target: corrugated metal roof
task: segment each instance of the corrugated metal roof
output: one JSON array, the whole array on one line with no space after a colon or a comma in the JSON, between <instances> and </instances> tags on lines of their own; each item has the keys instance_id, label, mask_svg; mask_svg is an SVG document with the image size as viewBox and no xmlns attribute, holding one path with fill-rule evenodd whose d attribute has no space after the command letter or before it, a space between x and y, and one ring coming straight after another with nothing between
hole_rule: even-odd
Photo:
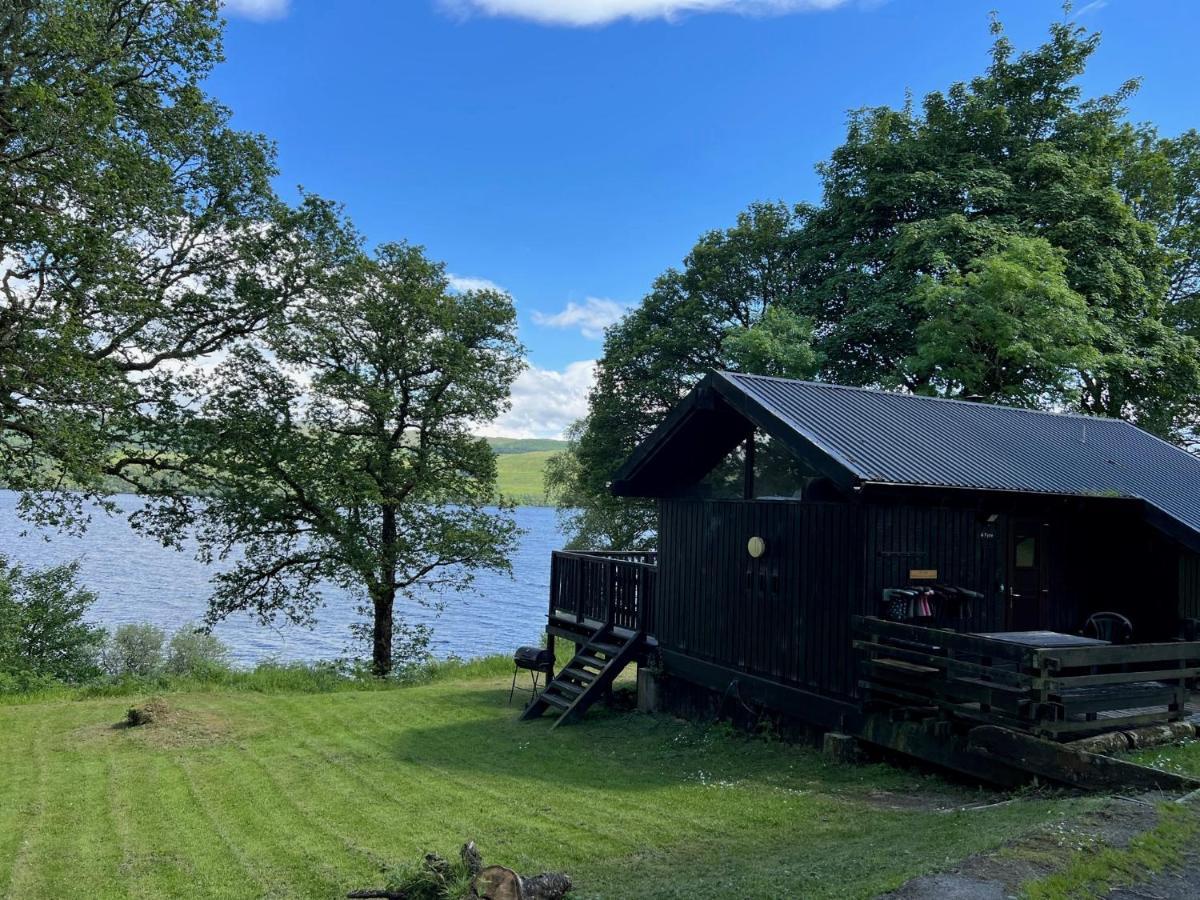
<instances>
[{"instance_id":1,"label":"corrugated metal roof","mask_svg":"<svg viewBox=\"0 0 1200 900\"><path fill-rule=\"evenodd\" d=\"M1143 500L1200 534L1200 459L1121 420L1042 412L977 403L921 397L897 393L724 372L717 375L866 482L1073 495L1125 497Z\"/></svg>"}]
</instances>

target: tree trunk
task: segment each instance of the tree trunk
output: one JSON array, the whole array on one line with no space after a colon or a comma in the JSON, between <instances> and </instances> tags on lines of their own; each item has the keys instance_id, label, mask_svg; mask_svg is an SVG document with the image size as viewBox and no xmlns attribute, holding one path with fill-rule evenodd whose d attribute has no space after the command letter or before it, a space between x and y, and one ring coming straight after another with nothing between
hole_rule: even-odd
<instances>
[{"instance_id":1,"label":"tree trunk","mask_svg":"<svg viewBox=\"0 0 1200 900\"><path fill-rule=\"evenodd\" d=\"M373 613L374 611L372 666L374 674L380 678L387 678L393 669L392 648L394 625L394 606L396 591L395 550L397 534L396 506L385 505L382 509L380 567L377 587L372 590Z\"/></svg>"},{"instance_id":2,"label":"tree trunk","mask_svg":"<svg viewBox=\"0 0 1200 900\"><path fill-rule=\"evenodd\" d=\"M394 622L394 592L384 590L373 594L373 612L374 616L373 629L372 670L378 678L386 678L392 671L392 645Z\"/></svg>"}]
</instances>

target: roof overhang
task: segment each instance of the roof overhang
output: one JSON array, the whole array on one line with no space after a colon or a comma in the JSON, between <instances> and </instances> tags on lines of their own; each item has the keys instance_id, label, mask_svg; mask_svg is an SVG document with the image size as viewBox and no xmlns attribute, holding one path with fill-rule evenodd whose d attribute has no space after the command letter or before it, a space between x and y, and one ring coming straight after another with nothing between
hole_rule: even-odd
<instances>
[{"instance_id":1,"label":"roof overhang","mask_svg":"<svg viewBox=\"0 0 1200 900\"><path fill-rule=\"evenodd\" d=\"M1070 499L1122 506L1177 543L1200 555L1200 532L1142 497L990 489L964 485L905 484L875 480L821 441L820 437L794 421L786 421L723 373L711 371L666 416L663 422L638 446L614 476L609 489L616 496L652 498L678 497L701 480L758 428L845 492L860 491L884 494L904 491L1016 498L1029 502Z\"/></svg>"},{"instance_id":2,"label":"roof overhang","mask_svg":"<svg viewBox=\"0 0 1200 900\"><path fill-rule=\"evenodd\" d=\"M670 411L665 419L634 451L614 476L610 489L615 496L658 498L674 496L699 481L758 428L844 490L858 486L862 479L853 467L822 446L815 437L801 432L740 389L721 373L713 372L704 377L686 397Z\"/></svg>"}]
</instances>

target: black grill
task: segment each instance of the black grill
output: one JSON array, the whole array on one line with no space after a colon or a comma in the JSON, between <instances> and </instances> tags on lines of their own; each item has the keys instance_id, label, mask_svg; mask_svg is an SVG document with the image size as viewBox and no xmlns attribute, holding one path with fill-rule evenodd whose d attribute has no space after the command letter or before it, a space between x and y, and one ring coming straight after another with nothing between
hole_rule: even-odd
<instances>
[{"instance_id":1,"label":"black grill","mask_svg":"<svg viewBox=\"0 0 1200 900\"><path fill-rule=\"evenodd\" d=\"M514 663L517 668L540 672L548 672L552 670L554 661L554 656L551 650L535 647L519 647L514 655Z\"/></svg>"}]
</instances>

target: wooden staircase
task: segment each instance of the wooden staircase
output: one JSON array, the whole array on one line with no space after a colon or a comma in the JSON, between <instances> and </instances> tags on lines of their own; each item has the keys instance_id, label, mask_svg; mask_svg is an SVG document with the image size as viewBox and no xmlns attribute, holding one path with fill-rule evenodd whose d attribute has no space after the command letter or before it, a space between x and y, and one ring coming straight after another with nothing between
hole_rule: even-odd
<instances>
[{"instance_id":1,"label":"wooden staircase","mask_svg":"<svg viewBox=\"0 0 1200 900\"><path fill-rule=\"evenodd\" d=\"M577 721L604 694L624 668L637 657L643 643L643 635L624 633L607 624L595 632L589 640L523 712L521 720L530 720L540 717L546 710L555 712L559 715L552 728Z\"/></svg>"}]
</instances>

